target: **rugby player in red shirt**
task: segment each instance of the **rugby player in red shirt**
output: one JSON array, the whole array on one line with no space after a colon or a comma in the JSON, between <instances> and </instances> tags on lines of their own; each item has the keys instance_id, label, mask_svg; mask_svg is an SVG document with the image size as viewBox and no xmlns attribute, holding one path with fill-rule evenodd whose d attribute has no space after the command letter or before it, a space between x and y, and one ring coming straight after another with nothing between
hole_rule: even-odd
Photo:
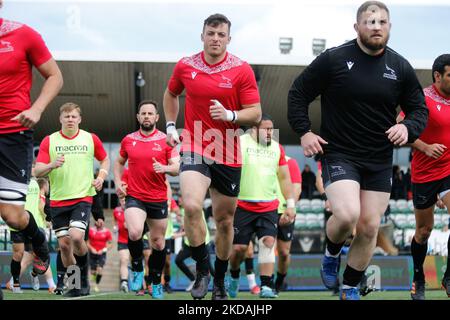
<instances>
[{"instance_id":1,"label":"rugby player in red shirt","mask_svg":"<svg viewBox=\"0 0 450 320\"><path fill-rule=\"evenodd\" d=\"M201 38L204 50L192 56L183 58L177 63L164 94L164 108L167 132L167 143L172 146L180 142L175 126L179 110L178 96L185 90L186 95L185 112L185 122L182 138L182 163L180 169L180 186L185 208L185 231L191 245L193 258L196 262L197 276L191 294L194 299L201 299L207 294L210 275L208 263L208 252L204 243L206 231L202 218L203 201L209 188L212 201L213 213L217 227L215 273L212 299L226 299L227 295L224 285L224 279L232 249L233 233L233 219L236 208L241 169L239 161L238 132L239 125L256 125L261 117L260 98L254 74L249 64L227 52L227 46L231 40L230 33L231 22L223 14L215 14L208 17L204 22Z\"/></svg>"},{"instance_id":2,"label":"rugby player in red shirt","mask_svg":"<svg viewBox=\"0 0 450 320\"><path fill-rule=\"evenodd\" d=\"M0 164L0 215L7 225L24 233L31 241L35 257L33 263L33 269L36 274L44 274L49 266L49 255L48 248L44 233L39 230L32 215L25 211L24 206L30 178L33 155L33 132L32 128L40 119L43 112L62 88L63 80L61 72L39 33L28 26L19 22L11 21L0 17ZM36 100L32 103L30 97L30 92L32 85L32 67L36 67L39 72L45 79L42 89ZM0 9L4 1L0 0Z\"/></svg>"},{"instance_id":3,"label":"rugby player in red shirt","mask_svg":"<svg viewBox=\"0 0 450 320\"><path fill-rule=\"evenodd\" d=\"M413 300L425 300L425 277L423 269L423 265L426 255L428 246L427 242L434 225L434 207L440 199L449 211L450 205L450 78L450 54L443 54L436 58L432 67L432 74L433 84L424 90L429 116L427 126L420 136L412 145L414 149L411 165L413 201L415 210L416 227L415 234L412 240L411 249L414 266L414 275L411 290L411 296ZM450 264L447 258L447 268L441 284L450 298ZM396 120L400 121L405 117L402 112ZM448 249L450 254L450 237Z\"/></svg>"},{"instance_id":4,"label":"rugby player in red shirt","mask_svg":"<svg viewBox=\"0 0 450 320\"><path fill-rule=\"evenodd\" d=\"M89 250L89 258L91 273L95 281L94 291L99 292L98 286L101 280L103 268L106 262L106 255L107 251L111 248L112 237L112 233L108 228L101 226L95 226L90 228L89 229L89 237L87 245Z\"/></svg>"},{"instance_id":5,"label":"rugby player in red shirt","mask_svg":"<svg viewBox=\"0 0 450 320\"><path fill-rule=\"evenodd\" d=\"M147 100L141 102L138 107L137 119L141 129L128 135L122 140L119 154L114 164L114 173L116 189L119 198L126 197L125 212L125 220L128 231L128 246L132 259L133 280L131 286L132 290L137 291L141 289L144 274L142 262L143 246L142 237L145 223L147 222L151 235L150 239L152 250L148 263L152 285L152 297L156 299L163 299L163 289L161 283L161 276L165 261L165 236L168 215L166 175L178 175L179 167L179 156L176 150L166 144L166 134L156 129L156 124L159 118L156 102ZM128 181L126 185L122 181L122 174L124 166L128 160Z\"/></svg>"}]
</instances>

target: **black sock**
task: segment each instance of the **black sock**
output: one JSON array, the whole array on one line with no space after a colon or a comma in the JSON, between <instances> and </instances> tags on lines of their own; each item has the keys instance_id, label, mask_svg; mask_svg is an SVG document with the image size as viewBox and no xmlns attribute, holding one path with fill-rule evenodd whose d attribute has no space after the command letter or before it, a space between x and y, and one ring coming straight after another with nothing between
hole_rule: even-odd
<instances>
[{"instance_id":1,"label":"black sock","mask_svg":"<svg viewBox=\"0 0 450 320\"><path fill-rule=\"evenodd\" d=\"M170 275L166 275L165 273L164 277L164 281L167 286L170 282L171 278L171 276Z\"/></svg>"},{"instance_id":2,"label":"black sock","mask_svg":"<svg viewBox=\"0 0 450 320\"><path fill-rule=\"evenodd\" d=\"M272 278L273 277L269 276L260 275L260 278L261 286L264 286L271 287L271 282Z\"/></svg>"},{"instance_id":3,"label":"black sock","mask_svg":"<svg viewBox=\"0 0 450 320\"><path fill-rule=\"evenodd\" d=\"M247 274L251 274L253 273L254 265L253 263L254 259L252 258L246 258L245 261L246 274L249 275Z\"/></svg>"},{"instance_id":4,"label":"black sock","mask_svg":"<svg viewBox=\"0 0 450 320\"><path fill-rule=\"evenodd\" d=\"M326 236L326 242L327 246L326 247L328 251L331 255L337 255L341 250L345 242L339 243L338 244L334 243Z\"/></svg>"},{"instance_id":5,"label":"black sock","mask_svg":"<svg viewBox=\"0 0 450 320\"><path fill-rule=\"evenodd\" d=\"M210 272L209 271L209 266L208 262L209 256L205 243L202 244L196 247L191 247L193 260L196 261L196 269L201 272L206 273Z\"/></svg>"},{"instance_id":6,"label":"black sock","mask_svg":"<svg viewBox=\"0 0 450 320\"><path fill-rule=\"evenodd\" d=\"M237 279L240 277L240 269L235 270L231 269L230 268L230 273L232 278Z\"/></svg>"},{"instance_id":7,"label":"black sock","mask_svg":"<svg viewBox=\"0 0 450 320\"><path fill-rule=\"evenodd\" d=\"M28 224L22 231L25 236L31 240L33 248L37 248L41 246L44 242L46 240L45 238L45 234L39 229L33 216L30 212L26 211L27 212L29 216L29 220ZM39 258L43 258L45 257L41 257Z\"/></svg>"},{"instance_id":8,"label":"black sock","mask_svg":"<svg viewBox=\"0 0 450 320\"><path fill-rule=\"evenodd\" d=\"M57 256L56 264L57 274L57 285L58 287L62 287L63 285L64 276L65 276L67 269L68 268L64 267L61 256L61 251L58 251Z\"/></svg>"},{"instance_id":9,"label":"black sock","mask_svg":"<svg viewBox=\"0 0 450 320\"><path fill-rule=\"evenodd\" d=\"M154 249L156 248L152 248L152 253L148 260L149 274L151 278L152 282L152 284L157 285L161 283L161 279L162 271L164 267L166 258L166 251L165 249L159 250Z\"/></svg>"},{"instance_id":10,"label":"black sock","mask_svg":"<svg viewBox=\"0 0 450 320\"><path fill-rule=\"evenodd\" d=\"M278 272L277 273L277 277L275 283L275 285L278 289L282 285L287 274L282 274Z\"/></svg>"},{"instance_id":11,"label":"black sock","mask_svg":"<svg viewBox=\"0 0 450 320\"><path fill-rule=\"evenodd\" d=\"M143 244L142 239L141 239L134 241L129 238L128 239L128 246L132 260L131 258L131 269L134 271L138 272L142 272L143 270L143 266L142 262L143 256Z\"/></svg>"},{"instance_id":12,"label":"black sock","mask_svg":"<svg viewBox=\"0 0 450 320\"><path fill-rule=\"evenodd\" d=\"M80 267L81 270L83 270L87 267L88 257L87 252L85 255L81 256L79 256L75 254L74 255L76 261L76 265Z\"/></svg>"},{"instance_id":13,"label":"black sock","mask_svg":"<svg viewBox=\"0 0 450 320\"><path fill-rule=\"evenodd\" d=\"M420 244L416 242L415 237L412 238L411 246L411 250L413 261L414 268L413 266L414 275L413 280L416 281L424 281L425 279L424 271L423 270L423 266L427 251L428 247L428 245L426 241L424 244Z\"/></svg>"},{"instance_id":14,"label":"black sock","mask_svg":"<svg viewBox=\"0 0 450 320\"><path fill-rule=\"evenodd\" d=\"M11 265L10 263L12 278L13 276L13 283L16 284L20 284L20 279L19 281L20 276L21 266L21 262L16 261L13 259L11 259Z\"/></svg>"},{"instance_id":15,"label":"black sock","mask_svg":"<svg viewBox=\"0 0 450 320\"><path fill-rule=\"evenodd\" d=\"M364 275L365 271L359 271L354 269L347 264L343 276L343 284L348 286L355 287L360 283L363 275Z\"/></svg>"},{"instance_id":16,"label":"black sock","mask_svg":"<svg viewBox=\"0 0 450 320\"><path fill-rule=\"evenodd\" d=\"M152 283L151 277L149 275L145 275L144 278L145 282L147 286L151 285Z\"/></svg>"},{"instance_id":17,"label":"black sock","mask_svg":"<svg viewBox=\"0 0 450 320\"><path fill-rule=\"evenodd\" d=\"M96 277L96 284L99 284L101 280L102 276L101 274L97 274Z\"/></svg>"},{"instance_id":18,"label":"black sock","mask_svg":"<svg viewBox=\"0 0 450 320\"><path fill-rule=\"evenodd\" d=\"M121 279L120 281L121 283L126 282L128 282L128 280L126 279Z\"/></svg>"},{"instance_id":19,"label":"black sock","mask_svg":"<svg viewBox=\"0 0 450 320\"><path fill-rule=\"evenodd\" d=\"M447 260L447 267L445 272L444 277L450 277L450 237L449 235L447 246L448 251Z\"/></svg>"},{"instance_id":20,"label":"black sock","mask_svg":"<svg viewBox=\"0 0 450 320\"><path fill-rule=\"evenodd\" d=\"M223 281L228 268L228 260L222 260L216 256L215 265L215 274L214 281Z\"/></svg>"}]
</instances>

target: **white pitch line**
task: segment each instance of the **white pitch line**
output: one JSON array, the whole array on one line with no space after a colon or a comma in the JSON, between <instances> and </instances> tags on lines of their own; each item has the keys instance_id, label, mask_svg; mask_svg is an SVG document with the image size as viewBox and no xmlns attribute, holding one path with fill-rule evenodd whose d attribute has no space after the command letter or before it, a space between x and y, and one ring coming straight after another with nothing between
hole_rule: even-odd
<instances>
[{"instance_id":1,"label":"white pitch line","mask_svg":"<svg viewBox=\"0 0 450 320\"><path fill-rule=\"evenodd\" d=\"M63 300L79 300L87 298L102 296L107 295L113 294L117 294L121 292L106 292L104 293L103 293L91 295L76 297L60 299Z\"/></svg>"}]
</instances>

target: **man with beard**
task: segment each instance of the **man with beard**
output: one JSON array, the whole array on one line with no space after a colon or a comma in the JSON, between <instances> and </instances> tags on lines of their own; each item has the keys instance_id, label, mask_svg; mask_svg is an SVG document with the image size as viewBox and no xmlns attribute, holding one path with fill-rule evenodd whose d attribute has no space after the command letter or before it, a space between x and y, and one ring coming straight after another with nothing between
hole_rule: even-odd
<instances>
[{"instance_id":1,"label":"man with beard","mask_svg":"<svg viewBox=\"0 0 450 320\"><path fill-rule=\"evenodd\" d=\"M426 128L420 137L412 145L414 149L411 165L413 198L416 224L416 231L411 243L411 251L413 259L414 269L413 283L411 289L411 299L416 300L425 300L425 277L423 266L428 247L428 240L434 225L434 209L437 202L442 202L450 213L450 136L449 132L450 128L450 54L443 54L436 58L432 67L432 74L433 84L424 89L427 106L429 110L429 120ZM450 261L447 255L447 267L442 282L442 286L450 298ZM402 121L404 114L400 114L397 120ZM450 254L450 236L447 249Z\"/></svg>"},{"instance_id":2,"label":"man with beard","mask_svg":"<svg viewBox=\"0 0 450 320\"><path fill-rule=\"evenodd\" d=\"M208 262L208 252L204 241L206 232L202 219L203 202L208 189L212 200L212 210L217 229L215 241L216 247L215 273L212 297L215 300L227 298L224 282L232 247L233 235L233 217L235 212L241 172L238 148L239 142L237 129L242 125L254 125L258 123L261 116L260 98L254 73L249 64L228 52L227 47L231 40L230 33L231 22L223 14L215 14L208 17L204 22L201 38L203 45L203 51L192 56L181 59L175 67L164 96L164 108L166 119L167 141L171 146L180 142L175 125L179 110L179 96L185 89L186 93L185 116L185 124L181 149L182 159L180 178L180 187L185 209L185 231L191 245L193 258L196 262L197 274L191 294L194 299L203 299L207 293L210 276Z\"/></svg>"},{"instance_id":3,"label":"man with beard","mask_svg":"<svg viewBox=\"0 0 450 320\"><path fill-rule=\"evenodd\" d=\"M163 288L161 284L161 276L165 261L165 236L168 215L166 174L178 175L179 165L179 157L176 150L166 144L166 134L156 129L156 124L159 118L156 101L146 100L139 103L137 118L141 129L128 135L122 140L120 150L114 164L114 176L117 194L119 198L125 197L125 221L128 231L128 246L132 259L133 283L132 288L142 285L144 273L142 261L143 255L143 246L142 237L145 223L147 222L151 236L152 253L148 261L148 266L152 284L152 298L157 299L163 299ZM126 184L122 182L123 167L128 160L128 180Z\"/></svg>"},{"instance_id":4,"label":"man with beard","mask_svg":"<svg viewBox=\"0 0 450 320\"><path fill-rule=\"evenodd\" d=\"M229 295L233 298L237 297L239 289L240 265L244 259L253 233L257 234L259 246L258 260L261 284L260 298L276 298L277 296L273 289L273 277L275 261L275 249L278 226L287 226L295 221L295 207L294 192L286 159L284 149L279 143L273 140L273 122L268 115L263 114L259 125L252 127L250 133L244 134L240 138L242 161L242 172L241 185L236 213L234 217L234 225L235 233L233 243L233 249L230 260L230 269L231 277L229 289ZM277 192L278 183L283 196L286 200L287 206L281 215L278 214L279 201Z\"/></svg>"},{"instance_id":5,"label":"man with beard","mask_svg":"<svg viewBox=\"0 0 450 320\"><path fill-rule=\"evenodd\" d=\"M428 114L422 89L410 64L402 57L387 46L390 29L389 11L385 4L377 1L369 1L362 4L357 11L357 19L354 25L357 36L355 40L327 50L314 60L294 82L288 95L288 119L292 128L301 138L301 144L305 156L311 157L318 153L322 154L323 177L326 194L333 207L333 214L327 222L325 255L322 261L321 274L325 286L331 289L335 287L338 279L337 271L340 252L345 241L356 226L356 235L351 244L341 290L340 298L344 300L359 300L358 284L371 259L381 219L388 205L391 188L393 145L401 146L417 139L426 126ZM312 132L308 112L308 105L321 94L322 118L320 136ZM407 116L401 123L396 123L396 109L399 104Z\"/></svg>"}]
</instances>

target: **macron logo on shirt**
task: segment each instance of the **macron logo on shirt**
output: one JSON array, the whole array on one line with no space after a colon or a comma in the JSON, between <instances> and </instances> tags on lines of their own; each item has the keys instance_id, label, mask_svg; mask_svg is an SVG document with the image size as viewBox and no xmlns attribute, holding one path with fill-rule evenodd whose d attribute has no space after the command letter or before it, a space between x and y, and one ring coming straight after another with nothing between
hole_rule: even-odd
<instances>
[{"instance_id":1,"label":"macron logo on shirt","mask_svg":"<svg viewBox=\"0 0 450 320\"><path fill-rule=\"evenodd\" d=\"M436 106L439 112L441 109L441 105L438 105Z\"/></svg>"},{"instance_id":2,"label":"macron logo on shirt","mask_svg":"<svg viewBox=\"0 0 450 320\"><path fill-rule=\"evenodd\" d=\"M352 66L353 68L354 62L350 61L349 61L346 62L346 63L349 70L351 70Z\"/></svg>"},{"instance_id":3,"label":"macron logo on shirt","mask_svg":"<svg viewBox=\"0 0 450 320\"><path fill-rule=\"evenodd\" d=\"M197 74L198 73L194 71L192 72L191 73L192 79L196 79L195 78Z\"/></svg>"}]
</instances>

